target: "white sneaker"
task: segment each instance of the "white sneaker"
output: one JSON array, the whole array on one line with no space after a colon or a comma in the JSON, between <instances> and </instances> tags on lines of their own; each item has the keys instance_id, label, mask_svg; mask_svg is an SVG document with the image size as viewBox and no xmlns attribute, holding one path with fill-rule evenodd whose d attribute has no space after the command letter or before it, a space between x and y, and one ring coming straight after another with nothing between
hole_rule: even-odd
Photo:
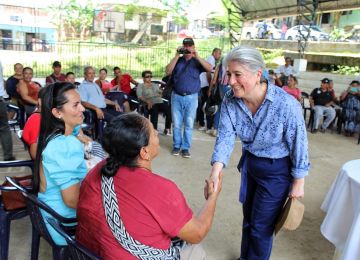
<instances>
[{"instance_id":1,"label":"white sneaker","mask_svg":"<svg viewBox=\"0 0 360 260\"><path fill-rule=\"evenodd\" d=\"M213 130L211 129L207 129L205 133L207 134L211 134Z\"/></svg>"},{"instance_id":2,"label":"white sneaker","mask_svg":"<svg viewBox=\"0 0 360 260\"><path fill-rule=\"evenodd\" d=\"M218 130L214 129L211 134L213 137L217 137L217 131Z\"/></svg>"},{"instance_id":3,"label":"white sneaker","mask_svg":"<svg viewBox=\"0 0 360 260\"><path fill-rule=\"evenodd\" d=\"M197 129L200 131L205 131L206 129L206 127L204 126L200 127Z\"/></svg>"}]
</instances>

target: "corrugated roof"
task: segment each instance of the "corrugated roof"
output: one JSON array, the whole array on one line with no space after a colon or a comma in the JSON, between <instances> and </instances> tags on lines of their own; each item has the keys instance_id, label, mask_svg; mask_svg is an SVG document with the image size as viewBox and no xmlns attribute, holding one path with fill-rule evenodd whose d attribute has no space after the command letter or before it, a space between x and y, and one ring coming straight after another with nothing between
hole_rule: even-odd
<instances>
[{"instance_id":1,"label":"corrugated roof","mask_svg":"<svg viewBox=\"0 0 360 260\"><path fill-rule=\"evenodd\" d=\"M297 14L297 0L273 0L269 1L263 0L231 0L232 4L237 7L238 10L241 10L246 20L249 20L265 18L282 16L295 15ZM318 12L327 12L343 10L347 10L360 9L360 0L319 0ZM305 1L310 3L313 1Z\"/></svg>"}]
</instances>

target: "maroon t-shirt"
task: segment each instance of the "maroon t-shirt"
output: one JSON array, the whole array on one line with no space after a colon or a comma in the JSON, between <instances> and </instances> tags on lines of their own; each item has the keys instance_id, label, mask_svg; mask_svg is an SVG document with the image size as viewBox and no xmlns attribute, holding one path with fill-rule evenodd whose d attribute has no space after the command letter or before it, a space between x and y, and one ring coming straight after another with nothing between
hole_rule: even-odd
<instances>
[{"instance_id":1,"label":"maroon t-shirt","mask_svg":"<svg viewBox=\"0 0 360 260\"><path fill-rule=\"evenodd\" d=\"M50 74L52 75L47 76L45 81L46 83L46 85L55 83L56 82L64 82L66 78L66 75L61 73L61 74L57 76L54 74Z\"/></svg>"},{"instance_id":2,"label":"maroon t-shirt","mask_svg":"<svg viewBox=\"0 0 360 260\"><path fill-rule=\"evenodd\" d=\"M192 218L193 214L186 201L182 193L175 183L151 172L141 168L137 168L133 169L121 166L114 178L114 185L116 193L121 217L127 231L133 238L145 244L156 248L165 249L169 248L171 238L177 236L181 228ZM120 259L124 260L137 259L124 249L121 246L114 237L107 223L102 202L100 169L104 162L97 165L86 177L81 185L80 197L77 212L78 223L76 235L76 239L82 243L91 250L105 259Z\"/></svg>"}]
</instances>

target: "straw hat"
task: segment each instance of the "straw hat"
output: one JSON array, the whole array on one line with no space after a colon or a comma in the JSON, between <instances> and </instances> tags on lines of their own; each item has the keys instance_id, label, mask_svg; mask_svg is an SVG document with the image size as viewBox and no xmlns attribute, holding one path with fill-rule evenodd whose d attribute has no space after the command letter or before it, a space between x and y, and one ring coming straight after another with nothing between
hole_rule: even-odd
<instances>
[{"instance_id":1,"label":"straw hat","mask_svg":"<svg viewBox=\"0 0 360 260\"><path fill-rule=\"evenodd\" d=\"M275 227L275 236L282 228L286 230L296 230L300 225L303 218L305 206L297 199L295 198L288 198L277 220Z\"/></svg>"}]
</instances>

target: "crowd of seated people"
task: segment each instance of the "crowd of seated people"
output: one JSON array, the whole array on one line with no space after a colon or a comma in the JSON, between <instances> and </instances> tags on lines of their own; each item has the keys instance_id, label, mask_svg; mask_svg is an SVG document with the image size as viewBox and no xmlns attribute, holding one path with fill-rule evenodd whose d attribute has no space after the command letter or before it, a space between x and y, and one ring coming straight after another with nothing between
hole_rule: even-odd
<instances>
[{"instance_id":1,"label":"crowd of seated people","mask_svg":"<svg viewBox=\"0 0 360 260\"><path fill-rule=\"evenodd\" d=\"M340 102L342 109L341 117L344 124L344 130L346 136L353 136L355 132L360 133L360 81L355 80L350 83L348 88L344 91L342 93L340 97Z\"/></svg>"}]
</instances>

